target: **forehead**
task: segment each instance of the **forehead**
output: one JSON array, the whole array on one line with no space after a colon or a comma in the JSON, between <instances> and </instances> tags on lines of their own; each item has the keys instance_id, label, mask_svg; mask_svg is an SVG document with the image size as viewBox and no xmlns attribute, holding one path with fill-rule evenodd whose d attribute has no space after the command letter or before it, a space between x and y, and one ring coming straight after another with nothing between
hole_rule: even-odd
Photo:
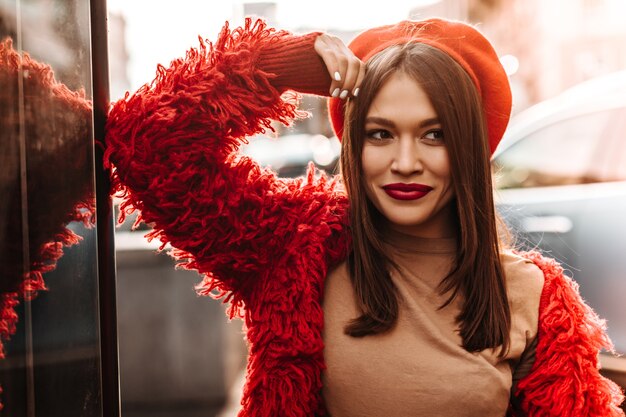
<instances>
[{"instance_id":1,"label":"forehead","mask_svg":"<svg viewBox=\"0 0 626 417\"><path fill-rule=\"evenodd\" d=\"M413 122L418 123L422 120L436 118L437 114L427 94L418 82L411 77L401 72L396 72L387 79L383 84L373 99L367 112L367 117L378 117L388 119L392 121L407 123Z\"/></svg>"}]
</instances>

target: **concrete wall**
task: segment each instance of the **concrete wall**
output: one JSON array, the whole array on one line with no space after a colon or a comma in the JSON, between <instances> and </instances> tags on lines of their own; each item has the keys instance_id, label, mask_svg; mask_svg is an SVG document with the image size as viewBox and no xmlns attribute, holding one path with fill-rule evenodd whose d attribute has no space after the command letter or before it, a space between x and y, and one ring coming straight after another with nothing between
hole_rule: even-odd
<instances>
[{"instance_id":1,"label":"concrete wall","mask_svg":"<svg viewBox=\"0 0 626 417\"><path fill-rule=\"evenodd\" d=\"M134 410L139 411L188 408L196 411L207 410L224 402L226 394L237 372L243 365L245 351L240 320L229 323L221 303L206 297L198 297L192 289L201 279L196 272L174 269L174 262L169 256L148 250L132 250L117 252L118 284L117 288L120 372L123 410L130 413ZM176 416L184 415L177 411Z\"/></svg>"}]
</instances>

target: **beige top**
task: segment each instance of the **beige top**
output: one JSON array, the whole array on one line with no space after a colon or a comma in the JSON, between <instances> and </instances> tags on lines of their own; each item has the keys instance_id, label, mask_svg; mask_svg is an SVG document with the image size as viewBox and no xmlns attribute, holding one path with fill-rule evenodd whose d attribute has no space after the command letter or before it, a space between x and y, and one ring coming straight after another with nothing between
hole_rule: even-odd
<instances>
[{"instance_id":1,"label":"beige top","mask_svg":"<svg viewBox=\"0 0 626 417\"><path fill-rule=\"evenodd\" d=\"M539 301L544 279L541 270L529 261L509 252L502 255L512 319L510 351L504 358L497 358L497 351L490 349L472 354L462 348L455 317L460 310L460 299L438 311L447 297L438 293L437 286L450 268L455 252L455 239L424 239L393 232L388 239L388 244L394 248L394 257L404 274L391 273L399 294L399 314L397 323L390 332L358 338L347 336L343 331L348 321L359 315L346 264L342 264L328 275L325 287L324 301L325 327L324 332L326 369L323 375L323 395L330 417L374 417L459 416L504 417L508 407L513 382L526 374L532 365L537 331Z\"/></svg>"}]
</instances>

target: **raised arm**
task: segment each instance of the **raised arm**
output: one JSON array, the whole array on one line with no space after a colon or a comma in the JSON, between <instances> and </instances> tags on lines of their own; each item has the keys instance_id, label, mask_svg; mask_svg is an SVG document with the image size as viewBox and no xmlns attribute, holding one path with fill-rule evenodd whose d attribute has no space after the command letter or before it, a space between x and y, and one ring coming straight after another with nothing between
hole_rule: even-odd
<instances>
[{"instance_id":1,"label":"raised arm","mask_svg":"<svg viewBox=\"0 0 626 417\"><path fill-rule=\"evenodd\" d=\"M183 265L205 274L204 293L216 289L223 295L230 292L234 314L256 281L271 269L278 256L308 223L317 222L324 225L317 233L330 236L332 230L342 228L346 203L342 193L336 190L335 181L312 175L305 179L283 180L236 152L246 137L273 129L271 123L274 119L288 125L298 114L294 95L280 95L288 88L307 93L328 94L331 81L324 63L314 49L317 33L299 36L269 28L262 22L248 19L244 27L230 30L226 24L215 44L200 42L200 48L188 51L185 58L173 61L169 68L159 67L156 80L112 105L107 124L105 164L112 168L113 191L122 196L121 211L127 213L134 208L141 210L140 218L155 228L149 236L176 247L175 256L184 260Z\"/></svg>"}]
</instances>

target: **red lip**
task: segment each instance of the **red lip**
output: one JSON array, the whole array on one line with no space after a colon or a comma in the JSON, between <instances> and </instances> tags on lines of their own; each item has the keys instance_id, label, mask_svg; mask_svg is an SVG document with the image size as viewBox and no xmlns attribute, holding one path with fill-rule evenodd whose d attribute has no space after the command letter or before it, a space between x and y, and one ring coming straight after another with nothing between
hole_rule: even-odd
<instances>
[{"instance_id":1,"label":"red lip","mask_svg":"<svg viewBox=\"0 0 626 417\"><path fill-rule=\"evenodd\" d=\"M404 183L394 183L392 184L387 184L382 187L387 194L391 197L398 200L416 200L421 198L428 194L433 188L429 186L421 184L412 183L408 184Z\"/></svg>"}]
</instances>

